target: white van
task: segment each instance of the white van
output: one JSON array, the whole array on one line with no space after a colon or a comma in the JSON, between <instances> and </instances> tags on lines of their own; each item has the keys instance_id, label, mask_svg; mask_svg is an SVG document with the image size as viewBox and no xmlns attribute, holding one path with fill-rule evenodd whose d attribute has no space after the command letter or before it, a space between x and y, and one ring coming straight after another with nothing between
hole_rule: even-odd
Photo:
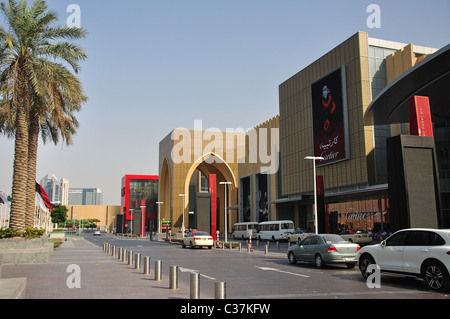
<instances>
[{"instance_id":1,"label":"white van","mask_svg":"<svg viewBox=\"0 0 450 319\"><path fill-rule=\"evenodd\" d=\"M256 222L241 222L233 225L233 238L236 239L248 239L249 230L250 231L252 231L252 238L256 238L258 230L258 223Z\"/></svg>"},{"instance_id":2,"label":"white van","mask_svg":"<svg viewBox=\"0 0 450 319\"><path fill-rule=\"evenodd\" d=\"M282 220L278 221L268 221L259 223L258 228L259 228L258 239L263 240L274 240L272 241L281 240L287 240L287 236L295 231L294 225L293 221L289 220Z\"/></svg>"}]
</instances>

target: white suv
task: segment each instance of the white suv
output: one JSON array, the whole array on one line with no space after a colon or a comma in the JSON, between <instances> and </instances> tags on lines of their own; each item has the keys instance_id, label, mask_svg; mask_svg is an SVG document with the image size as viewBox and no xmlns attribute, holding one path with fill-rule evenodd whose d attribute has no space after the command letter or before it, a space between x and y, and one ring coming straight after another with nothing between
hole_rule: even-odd
<instances>
[{"instance_id":1,"label":"white suv","mask_svg":"<svg viewBox=\"0 0 450 319\"><path fill-rule=\"evenodd\" d=\"M366 271L370 264L375 264L380 267L381 272L387 272L408 275L413 275L424 279L429 287L434 290L442 290L447 288L450 284L450 230L412 228L398 231L379 244L375 245L366 246L361 249L358 256L358 265L362 275L366 278L371 274Z\"/></svg>"}]
</instances>

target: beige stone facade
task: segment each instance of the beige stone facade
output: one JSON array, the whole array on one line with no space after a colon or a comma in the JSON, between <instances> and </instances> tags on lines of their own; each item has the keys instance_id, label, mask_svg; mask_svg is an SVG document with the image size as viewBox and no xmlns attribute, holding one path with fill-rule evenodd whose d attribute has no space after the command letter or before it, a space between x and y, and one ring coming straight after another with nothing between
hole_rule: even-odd
<instances>
[{"instance_id":1,"label":"beige stone facade","mask_svg":"<svg viewBox=\"0 0 450 319\"><path fill-rule=\"evenodd\" d=\"M183 198L178 195L189 193L190 180L197 169L206 177L212 173L217 174L217 192L222 206L224 189L220 182L230 181L227 207L232 209L229 219L229 231L233 222L290 219L300 228L313 228L313 163L304 157L314 155L312 85L339 69L343 75L343 95L345 130L348 153L344 159L317 166L317 175L323 176L326 201L326 218L335 213L333 228L338 227L354 214L373 218L364 227L373 227L378 222L376 214L385 214L387 210L387 180L385 139L403 130L405 126L379 127L364 125L364 113L374 97L391 81L436 50L402 43L369 38L366 32L358 32L279 85L279 114L252 129L245 132L215 132L175 129L161 141L159 146L160 200L165 203L161 207L161 219L171 220L176 228L182 225ZM222 232L224 215L221 209L219 226ZM188 211L189 205L185 198L184 212Z\"/></svg>"},{"instance_id":2,"label":"beige stone facade","mask_svg":"<svg viewBox=\"0 0 450 319\"><path fill-rule=\"evenodd\" d=\"M279 86L280 114L280 144L282 175L281 180L281 191L283 195L311 192L313 190L312 163L302 159L313 154L311 99L311 84L344 64L346 72L346 83L350 153L350 160L317 168L317 174L324 176L324 188L335 188L350 185L368 183L367 155L373 150L373 131L371 127L363 127L363 115L371 100L370 89L367 34L363 33L358 33L283 83Z\"/></svg>"},{"instance_id":3,"label":"beige stone facade","mask_svg":"<svg viewBox=\"0 0 450 319\"><path fill-rule=\"evenodd\" d=\"M66 205L67 210L68 208L67 217L69 219L77 219L75 220L84 219L98 219L99 221L96 226L101 226L106 225L107 232L111 232L115 227L115 220L117 215L121 213L121 206L97 205Z\"/></svg>"},{"instance_id":4,"label":"beige stone facade","mask_svg":"<svg viewBox=\"0 0 450 319\"><path fill-rule=\"evenodd\" d=\"M219 183L225 181L233 183L228 187L228 207L236 205L236 194L238 186L238 157L243 155L243 133L230 133L215 131L201 131L182 129L175 129L160 142L159 159L160 184L159 201L164 202L160 207L160 220L170 220L175 230L179 230L183 224L183 209L185 218L184 223L186 228L188 224L188 217L189 197L183 197L179 195L189 194L189 185L194 172L198 169L207 177L211 174L217 174L217 195L220 199L220 203L224 203L225 186ZM219 224L224 225L224 214L221 213L222 222Z\"/></svg>"}]
</instances>

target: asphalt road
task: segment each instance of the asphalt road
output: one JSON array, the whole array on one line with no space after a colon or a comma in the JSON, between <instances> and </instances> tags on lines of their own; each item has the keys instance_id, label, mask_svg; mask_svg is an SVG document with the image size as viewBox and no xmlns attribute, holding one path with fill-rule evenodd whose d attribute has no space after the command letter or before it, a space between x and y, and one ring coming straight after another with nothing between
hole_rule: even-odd
<instances>
[{"instance_id":1,"label":"asphalt road","mask_svg":"<svg viewBox=\"0 0 450 319\"><path fill-rule=\"evenodd\" d=\"M226 282L226 299L289 299L293 298L334 299L450 299L450 292L439 293L429 290L421 279L382 275L380 288L369 288L360 273L358 268L349 269L345 266L328 266L323 269L318 269L312 264L300 263L296 265L289 264L286 254L287 243L281 243L277 249L276 244L270 243L269 254L265 254L264 243L260 243L259 248L254 246L254 252L248 253L246 247L246 243L242 240L242 251L225 249L188 248L184 249L177 243L158 242L141 239L120 239L111 235L94 236L87 234L85 238L96 245L101 246L104 242L133 251L133 253L141 253L142 257L150 255L152 268L154 260L162 260L162 267L163 275L168 276L170 266L178 266L178 281L189 286L190 272L200 272L200 286L201 296L214 296L214 281Z\"/></svg>"}]
</instances>

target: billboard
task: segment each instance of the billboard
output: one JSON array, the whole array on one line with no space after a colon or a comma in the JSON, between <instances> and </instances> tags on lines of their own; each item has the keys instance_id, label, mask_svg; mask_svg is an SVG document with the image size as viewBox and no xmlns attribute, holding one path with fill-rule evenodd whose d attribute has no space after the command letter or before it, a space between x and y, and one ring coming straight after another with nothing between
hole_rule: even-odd
<instances>
[{"instance_id":1,"label":"billboard","mask_svg":"<svg viewBox=\"0 0 450 319\"><path fill-rule=\"evenodd\" d=\"M349 145L347 105L345 81L345 68L342 66L322 78L311 84L312 114L314 156L322 157L325 159L317 162L317 165L322 165L344 160L350 158L349 149Z\"/></svg>"}]
</instances>

